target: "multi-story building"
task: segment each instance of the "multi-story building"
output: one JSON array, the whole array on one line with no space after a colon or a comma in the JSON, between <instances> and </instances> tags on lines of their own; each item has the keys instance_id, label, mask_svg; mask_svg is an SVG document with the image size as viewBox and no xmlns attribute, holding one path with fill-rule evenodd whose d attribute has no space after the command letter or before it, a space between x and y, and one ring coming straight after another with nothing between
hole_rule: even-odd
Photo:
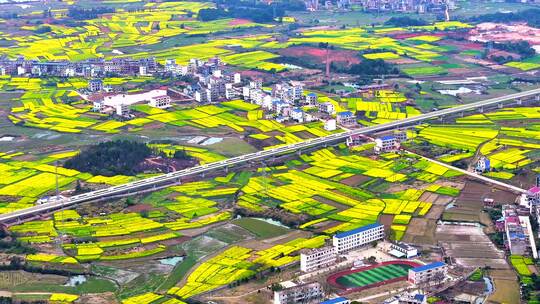
<instances>
[{"instance_id":1,"label":"multi-story building","mask_svg":"<svg viewBox=\"0 0 540 304\"><path fill-rule=\"evenodd\" d=\"M328 120L324 120L324 124L323 128L328 131L335 131L337 128L337 124L335 119L326 119Z\"/></svg>"},{"instance_id":2,"label":"multi-story building","mask_svg":"<svg viewBox=\"0 0 540 304\"><path fill-rule=\"evenodd\" d=\"M362 144L366 141L365 137L357 134L356 135L352 135L347 138L346 140L346 144L349 148L358 146Z\"/></svg>"},{"instance_id":3,"label":"multi-story building","mask_svg":"<svg viewBox=\"0 0 540 304\"><path fill-rule=\"evenodd\" d=\"M400 146L400 143L395 136L389 135L378 138L376 139L375 140L375 146L374 148L375 152L379 153L383 153L392 152L399 150Z\"/></svg>"},{"instance_id":4,"label":"multi-story building","mask_svg":"<svg viewBox=\"0 0 540 304\"><path fill-rule=\"evenodd\" d=\"M118 104L115 106L116 112L116 114L119 116L125 116L129 114L130 113L130 109L128 104Z\"/></svg>"},{"instance_id":5,"label":"multi-story building","mask_svg":"<svg viewBox=\"0 0 540 304\"><path fill-rule=\"evenodd\" d=\"M99 101L94 101L93 104L93 111L96 112L100 112L102 111L104 107L103 100L97 100Z\"/></svg>"},{"instance_id":6,"label":"multi-story building","mask_svg":"<svg viewBox=\"0 0 540 304\"><path fill-rule=\"evenodd\" d=\"M240 84L242 81L241 74L239 73L234 73L233 78L233 83L236 84Z\"/></svg>"},{"instance_id":7,"label":"multi-story building","mask_svg":"<svg viewBox=\"0 0 540 304\"><path fill-rule=\"evenodd\" d=\"M261 79L254 79L249 82L249 87L255 89L262 89L262 85L263 83Z\"/></svg>"},{"instance_id":8,"label":"multi-story building","mask_svg":"<svg viewBox=\"0 0 540 304\"><path fill-rule=\"evenodd\" d=\"M304 122L306 113L301 109L297 108L294 109L292 109L291 114L291 119L299 123L300 123Z\"/></svg>"},{"instance_id":9,"label":"multi-story building","mask_svg":"<svg viewBox=\"0 0 540 304\"><path fill-rule=\"evenodd\" d=\"M342 111L344 112L339 112L336 117L337 121L338 124L343 126L346 127L351 127L356 125L357 123L357 121L355 115L350 111Z\"/></svg>"},{"instance_id":10,"label":"multi-story building","mask_svg":"<svg viewBox=\"0 0 540 304\"><path fill-rule=\"evenodd\" d=\"M323 103L319 103L319 112L332 115L333 114L335 113L335 108L333 104L329 102L325 102Z\"/></svg>"},{"instance_id":11,"label":"multi-story building","mask_svg":"<svg viewBox=\"0 0 540 304\"><path fill-rule=\"evenodd\" d=\"M277 291L274 292L274 304L312 304L319 303L324 297L324 291L320 283L314 282L315 283L310 283L296 286Z\"/></svg>"},{"instance_id":12,"label":"multi-story building","mask_svg":"<svg viewBox=\"0 0 540 304\"><path fill-rule=\"evenodd\" d=\"M167 95L162 95L160 96L155 96L151 97L149 102L148 105L158 108L163 109L169 108L171 105L171 97Z\"/></svg>"},{"instance_id":13,"label":"multi-story building","mask_svg":"<svg viewBox=\"0 0 540 304\"><path fill-rule=\"evenodd\" d=\"M337 256L334 246L326 246L321 248L311 249L305 249L300 252L300 269L305 272L309 272L332 265L336 262Z\"/></svg>"},{"instance_id":14,"label":"multi-story building","mask_svg":"<svg viewBox=\"0 0 540 304\"><path fill-rule=\"evenodd\" d=\"M88 90L91 92L98 92L102 90L103 88L103 83L101 79L93 79L88 82Z\"/></svg>"},{"instance_id":15,"label":"multi-story building","mask_svg":"<svg viewBox=\"0 0 540 304\"><path fill-rule=\"evenodd\" d=\"M316 105L317 103L318 98L317 94L313 93L308 93L306 96L306 103L309 105Z\"/></svg>"},{"instance_id":16,"label":"multi-story building","mask_svg":"<svg viewBox=\"0 0 540 304\"><path fill-rule=\"evenodd\" d=\"M384 229L384 225L377 223L375 223L341 233L335 234L333 237L333 245L337 253L342 253L365 246L366 245L379 240L384 239L385 235Z\"/></svg>"},{"instance_id":17,"label":"multi-story building","mask_svg":"<svg viewBox=\"0 0 540 304\"><path fill-rule=\"evenodd\" d=\"M401 257L410 258L418 255L418 250L417 248L405 243L401 242L396 242L391 244L389 254L401 258Z\"/></svg>"},{"instance_id":18,"label":"multi-story building","mask_svg":"<svg viewBox=\"0 0 540 304\"><path fill-rule=\"evenodd\" d=\"M448 267L446 263L440 262L435 262L410 269L408 273L408 281L414 284L421 284L438 281L443 281L447 275Z\"/></svg>"},{"instance_id":19,"label":"multi-story building","mask_svg":"<svg viewBox=\"0 0 540 304\"><path fill-rule=\"evenodd\" d=\"M408 139L407 132L406 130L397 130L393 132L396 139L397 140L401 143L401 142L405 142Z\"/></svg>"},{"instance_id":20,"label":"multi-story building","mask_svg":"<svg viewBox=\"0 0 540 304\"><path fill-rule=\"evenodd\" d=\"M416 294L405 293L405 294L393 296L392 298L386 300L381 304L427 304L427 296L423 294L418 293Z\"/></svg>"},{"instance_id":21,"label":"multi-story building","mask_svg":"<svg viewBox=\"0 0 540 304\"><path fill-rule=\"evenodd\" d=\"M532 187L528 190L526 195L530 205L540 205L540 188L539 186L536 186Z\"/></svg>"},{"instance_id":22,"label":"multi-story building","mask_svg":"<svg viewBox=\"0 0 540 304\"><path fill-rule=\"evenodd\" d=\"M478 161L476 165L475 170L478 173L483 173L489 171L490 171L490 161L487 157L483 156L478 160Z\"/></svg>"},{"instance_id":23,"label":"multi-story building","mask_svg":"<svg viewBox=\"0 0 540 304\"><path fill-rule=\"evenodd\" d=\"M290 116L289 115L291 111L292 110L290 105L289 104L278 99L276 101L275 99L272 105L272 111L278 115L286 116Z\"/></svg>"},{"instance_id":24,"label":"multi-story building","mask_svg":"<svg viewBox=\"0 0 540 304\"><path fill-rule=\"evenodd\" d=\"M194 96L194 97L197 102L204 103L208 102L208 95L206 91L206 89L201 89L203 90L199 90L195 91Z\"/></svg>"},{"instance_id":25,"label":"multi-story building","mask_svg":"<svg viewBox=\"0 0 540 304\"><path fill-rule=\"evenodd\" d=\"M280 99L288 103L293 103L298 100L301 100L303 95L303 84L299 82L292 82L290 83L283 83L275 84L272 88L272 96Z\"/></svg>"},{"instance_id":26,"label":"multi-story building","mask_svg":"<svg viewBox=\"0 0 540 304\"><path fill-rule=\"evenodd\" d=\"M226 83L225 86L225 98L229 100L235 99L237 96L237 92L234 88L232 83Z\"/></svg>"},{"instance_id":27,"label":"multi-story building","mask_svg":"<svg viewBox=\"0 0 540 304\"><path fill-rule=\"evenodd\" d=\"M502 205L502 214L504 221L505 239L508 250L515 255L526 255L531 256L536 259L538 258L538 254L531 224L530 219L527 213L531 211L528 209L523 210L524 212L520 211L519 207L514 205Z\"/></svg>"}]
</instances>

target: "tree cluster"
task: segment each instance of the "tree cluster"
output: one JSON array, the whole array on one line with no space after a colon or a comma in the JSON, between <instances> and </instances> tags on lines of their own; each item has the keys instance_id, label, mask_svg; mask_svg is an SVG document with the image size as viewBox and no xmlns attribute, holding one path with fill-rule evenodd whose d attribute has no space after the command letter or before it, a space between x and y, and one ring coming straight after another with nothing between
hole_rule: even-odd
<instances>
[{"instance_id":1,"label":"tree cluster","mask_svg":"<svg viewBox=\"0 0 540 304\"><path fill-rule=\"evenodd\" d=\"M298 0L288 1L274 2L269 5L264 3L258 3L253 1L235 0L217 0L216 2L217 8L203 9L199 11L198 18L202 21L208 21L226 18L235 18L248 19L255 22L264 23L272 22L277 18L282 18L285 14L286 11L293 11L304 10L305 6L303 2Z\"/></svg>"},{"instance_id":2,"label":"tree cluster","mask_svg":"<svg viewBox=\"0 0 540 304\"><path fill-rule=\"evenodd\" d=\"M343 71L347 73L360 76L371 79L381 77L385 75L396 75L400 73L398 68L393 64L388 63L381 59L372 60L370 59L363 59L360 63L351 65L350 67Z\"/></svg>"},{"instance_id":3,"label":"tree cluster","mask_svg":"<svg viewBox=\"0 0 540 304\"><path fill-rule=\"evenodd\" d=\"M534 27L540 27L540 9L528 9L517 12L503 13L499 12L495 13L476 16L472 17L467 20L470 22L495 22L499 23L501 22L505 23L518 22L527 22L528 25Z\"/></svg>"},{"instance_id":4,"label":"tree cluster","mask_svg":"<svg viewBox=\"0 0 540 304\"><path fill-rule=\"evenodd\" d=\"M45 26L41 26L34 30L35 33L40 34L51 32L52 30L50 26L44 25Z\"/></svg>"},{"instance_id":5,"label":"tree cluster","mask_svg":"<svg viewBox=\"0 0 540 304\"><path fill-rule=\"evenodd\" d=\"M146 158L151 156L153 151L146 144L133 141L123 140L106 142L91 146L74 157L65 162L64 167L77 170L83 172L88 172L94 175L114 176L117 175L136 175L138 166Z\"/></svg>"},{"instance_id":6,"label":"tree cluster","mask_svg":"<svg viewBox=\"0 0 540 304\"><path fill-rule=\"evenodd\" d=\"M493 46L496 49L505 51L513 53L516 53L525 58L534 56L536 53L535 51L527 41L521 41L517 42L494 43Z\"/></svg>"},{"instance_id":7,"label":"tree cluster","mask_svg":"<svg viewBox=\"0 0 540 304\"><path fill-rule=\"evenodd\" d=\"M110 13L114 13L115 9L111 7L99 7L87 9L83 8L82 8L73 7L68 9L68 16L74 19L79 20L85 20L94 19L98 17L102 14Z\"/></svg>"}]
</instances>

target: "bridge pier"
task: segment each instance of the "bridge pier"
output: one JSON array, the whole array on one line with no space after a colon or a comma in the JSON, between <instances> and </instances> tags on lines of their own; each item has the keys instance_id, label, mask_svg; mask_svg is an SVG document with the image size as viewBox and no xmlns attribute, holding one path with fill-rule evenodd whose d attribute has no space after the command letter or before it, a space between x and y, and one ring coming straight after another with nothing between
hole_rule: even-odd
<instances>
[{"instance_id":1,"label":"bridge pier","mask_svg":"<svg viewBox=\"0 0 540 304\"><path fill-rule=\"evenodd\" d=\"M501 103L499 103L498 106L499 109L502 109L503 108L503 104Z\"/></svg>"},{"instance_id":2,"label":"bridge pier","mask_svg":"<svg viewBox=\"0 0 540 304\"><path fill-rule=\"evenodd\" d=\"M520 98L518 99L517 100L517 105L522 105L522 99ZM539 95L535 96L538 97L538 96Z\"/></svg>"},{"instance_id":3,"label":"bridge pier","mask_svg":"<svg viewBox=\"0 0 540 304\"><path fill-rule=\"evenodd\" d=\"M463 119L464 115L464 111L461 111L460 114L460 115Z\"/></svg>"},{"instance_id":4,"label":"bridge pier","mask_svg":"<svg viewBox=\"0 0 540 304\"><path fill-rule=\"evenodd\" d=\"M484 108L482 107L480 107L479 110L480 113L484 113Z\"/></svg>"},{"instance_id":5,"label":"bridge pier","mask_svg":"<svg viewBox=\"0 0 540 304\"><path fill-rule=\"evenodd\" d=\"M300 149L297 150L297 155L300 156L302 155L302 150Z\"/></svg>"},{"instance_id":6,"label":"bridge pier","mask_svg":"<svg viewBox=\"0 0 540 304\"><path fill-rule=\"evenodd\" d=\"M535 101L540 101L540 95L535 95Z\"/></svg>"},{"instance_id":7,"label":"bridge pier","mask_svg":"<svg viewBox=\"0 0 540 304\"><path fill-rule=\"evenodd\" d=\"M229 168L230 167L226 166L224 168L225 173L227 174L229 172Z\"/></svg>"}]
</instances>

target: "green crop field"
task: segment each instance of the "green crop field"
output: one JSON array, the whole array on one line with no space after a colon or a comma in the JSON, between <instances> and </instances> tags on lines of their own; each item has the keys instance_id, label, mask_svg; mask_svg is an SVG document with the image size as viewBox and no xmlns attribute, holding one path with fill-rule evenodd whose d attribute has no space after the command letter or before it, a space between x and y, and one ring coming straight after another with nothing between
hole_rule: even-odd
<instances>
[{"instance_id":1,"label":"green crop field","mask_svg":"<svg viewBox=\"0 0 540 304\"><path fill-rule=\"evenodd\" d=\"M262 238L269 238L278 236L288 233L289 229L272 224L266 222L262 220L250 218L243 218L233 221L234 224L246 229L247 230Z\"/></svg>"},{"instance_id":2,"label":"green crop field","mask_svg":"<svg viewBox=\"0 0 540 304\"><path fill-rule=\"evenodd\" d=\"M367 270L345 275L337 278L336 281L337 283L346 288L354 288L367 286L373 284L392 279L405 276L408 274L408 270L412 268L412 266L400 264L393 264L374 268Z\"/></svg>"}]
</instances>

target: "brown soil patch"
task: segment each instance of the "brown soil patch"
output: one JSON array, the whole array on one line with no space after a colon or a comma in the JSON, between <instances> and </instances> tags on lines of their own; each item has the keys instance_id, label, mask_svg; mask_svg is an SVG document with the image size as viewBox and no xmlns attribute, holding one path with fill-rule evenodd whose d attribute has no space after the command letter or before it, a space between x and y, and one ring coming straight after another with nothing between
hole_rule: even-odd
<instances>
[{"instance_id":1,"label":"brown soil patch","mask_svg":"<svg viewBox=\"0 0 540 304\"><path fill-rule=\"evenodd\" d=\"M360 175L355 175L348 178L346 178L340 181L342 183L349 186L356 186L368 181L370 179L368 176Z\"/></svg>"},{"instance_id":2,"label":"brown soil patch","mask_svg":"<svg viewBox=\"0 0 540 304\"><path fill-rule=\"evenodd\" d=\"M425 218L413 218L410 222L407 229L402 241L409 243L423 244L427 244L431 245L435 244L435 240L436 220L432 220Z\"/></svg>"},{"instance_id":3,"label":"brown soil patch","mask_svg":"<svg viewBox=\"0 0 540 304\"><path fill-rule=\"evenodd\" d=\"M235 19L231 21L228 24L232 26L238 25L242 25L251 23L251 21L246 19Z\"/></svg>"},{"instance_id":4,"label":"brown soil patch","mask_svg":"<svg viewBox=\"0 0 540 304\"><path fill-rule=\"evenodd\" d=\"M385 226L383 227L388 227L388 228L392 225L394 217L394 215L388 214L381 214L379 218L379 222Z\"/></svg>"},{"instance_id":5,"label":"brown soil patch","mask_svg":"<svg viewBox=\"0 0 540 304\"><path fill-rule=\"evenodd\" d=\"M283 56L301 58L303 57L310 61L323 64L326 64L326 49L304 46L299 46L297 47L292 47L284 49L279 51L279 54ZM360 63L360 59L355 51L343 50L330 50L329 55L331 62L336 62L345 64L348 66Z\"/></svg>"},{"instance_id":6,"label":"brown soil patch","mask_svg":"<svg viewBox=\"0 0 540 304\"><path fill-rule=\"evenodd\" d=\"M153 206L146 204L139 204L131 206L130 206L125 209L130 212L134 212L139 213L143 211L150 211L153 207Z\"/></svg>"}]
</instances>

